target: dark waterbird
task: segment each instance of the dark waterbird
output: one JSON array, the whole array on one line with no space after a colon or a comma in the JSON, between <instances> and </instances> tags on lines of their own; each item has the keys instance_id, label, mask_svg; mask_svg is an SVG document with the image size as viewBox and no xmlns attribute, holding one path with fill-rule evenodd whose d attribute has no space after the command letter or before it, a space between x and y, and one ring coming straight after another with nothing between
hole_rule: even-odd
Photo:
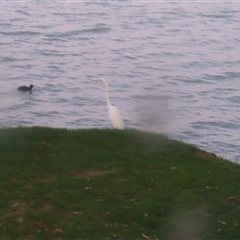
<instances>
[{"instance_id":1,"label":"dark waterbird","mask_svg":"<svg viewBox=\"0 0 240 240\"><path fill-rule=\"evenodd\" d=\"M27 91L31 92L33 87L35 86L31 85L29 87L25 86L22 86L18 87L18 90L24 92L29 92Z\"/></svg>"}]
</instances>

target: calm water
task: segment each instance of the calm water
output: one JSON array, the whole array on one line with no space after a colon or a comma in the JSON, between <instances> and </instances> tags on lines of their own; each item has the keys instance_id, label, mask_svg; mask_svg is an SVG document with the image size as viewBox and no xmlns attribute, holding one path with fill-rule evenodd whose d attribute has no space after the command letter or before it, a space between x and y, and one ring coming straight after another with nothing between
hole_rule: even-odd
<instances>
[{"instance_id":1,"label":"calm water","mask_svg":"<svg viewBox=\"0 0 240 240\"><path fill-rule=\"evenodd\" d=\"M104 94L104 85L92 81L99 77L104 77L108 80L111 100L120 110L127 128L138 128L167 134L172 137L194 144L233 161L240 160L240 49L240 3L219 3L213 2L195 3L123 1L91 1L87 2L41 1L21 2L1 1L0 18L0 67L1 71L0 78L0 127L31 126L36 125L72 128L110 128ZM33 94L20 93L16 90L19 85L35 85Z\"/></svg>"}]
</instances>

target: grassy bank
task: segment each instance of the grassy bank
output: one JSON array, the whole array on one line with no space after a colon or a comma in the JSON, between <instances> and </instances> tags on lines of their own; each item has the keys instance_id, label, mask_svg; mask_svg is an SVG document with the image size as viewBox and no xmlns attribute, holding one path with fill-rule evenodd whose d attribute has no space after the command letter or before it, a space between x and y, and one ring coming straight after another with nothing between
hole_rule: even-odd
<instances>
[{"instance_id":1,"label":"grassy bank","mask_svg":"<svg viewBox=\"0 0 240 240\"><path fill-rule=\"evenodd\" d=\"M164 136L132 130L119 131L115 130L73 130L42 128L30 128L0 129L0 162L1 166L0 177L0 239L154 239L240 239L240 165L235 164L218 158L214 155L200 150L193 146L176 141L170 140Z\"/></svg>"}]
</instances>

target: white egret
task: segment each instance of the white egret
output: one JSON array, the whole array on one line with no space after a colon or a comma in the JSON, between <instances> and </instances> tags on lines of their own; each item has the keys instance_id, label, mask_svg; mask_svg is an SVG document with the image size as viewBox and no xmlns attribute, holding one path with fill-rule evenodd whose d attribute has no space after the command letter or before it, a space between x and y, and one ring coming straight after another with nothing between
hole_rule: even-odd
<instances>
[{"instance_id":1,"label":"white egret","mask_svg":"<svg viewBox=\"0 0 240 240\"><path fill-rule=\"evenodd\" d=\"M108 87L108 83L107 82L104 78L100 78L100 79L94 81L101 82L103 82L105 86L105 90L106 102L107 103L109 119L113 127L114 128L119 129L123 129L124 127L123 123L122 118L118 109L117 108L117 107L111 105L109 97Z\"/></svg>"}]
</instances>

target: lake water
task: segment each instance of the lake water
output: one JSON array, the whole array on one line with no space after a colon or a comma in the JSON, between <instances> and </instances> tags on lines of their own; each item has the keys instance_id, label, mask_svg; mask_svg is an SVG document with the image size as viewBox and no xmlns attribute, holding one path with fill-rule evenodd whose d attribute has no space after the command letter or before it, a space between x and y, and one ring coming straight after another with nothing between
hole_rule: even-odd
<instances>
[{"instance_id":1,"label":"lake water","mask_svg":"<svg viewBox=\"0 0 240 240\"><path fill-rule=\"evenodd\" d=\"M108 80L111 102L119 108L126 128L134 128L163 133L173 138L197 145L203 149L234 161L240 161L240 56L240 2L194 2L134 1L20 1L1 1L0 16L0 84L0 127L31 126L42 126L72 128L111 128L107 115L104 84L92 81L102 76ZM17 86L31 84L35 86L33 94L17 92Z\"/></svg>"}]
</instances>

